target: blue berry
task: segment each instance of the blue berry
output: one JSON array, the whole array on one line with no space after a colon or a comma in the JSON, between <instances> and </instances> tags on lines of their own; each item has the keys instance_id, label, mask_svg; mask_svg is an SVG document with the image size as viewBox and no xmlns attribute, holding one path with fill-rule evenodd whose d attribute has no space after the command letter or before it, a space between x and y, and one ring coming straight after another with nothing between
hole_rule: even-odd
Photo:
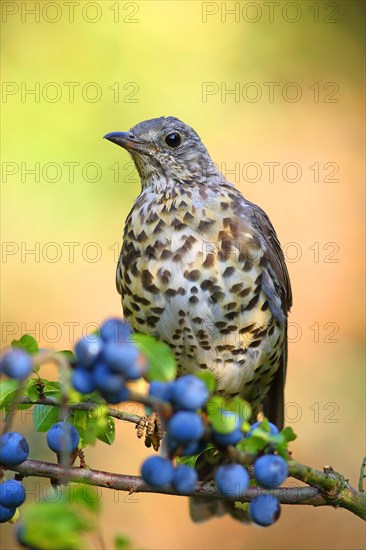
<instances>
[{"instance_id":1,"label":"blue berry","mask_svg":"<svg viewBox=\"0 0 366 550\"><path fill-rule=\"evenodd\" d=\"M29 452L29 447L27 442L25 438L20 434L16 432L7 432L0 437L0 463L6 466L11 466L18 465L22 463L27 459Z\"/></svg>"},{"instance_id":2,"label":"blue berry","mask_svg":"<svg viewBox=\"0 0 366 550\"><path fill-rule=\"evenodd\" d=\"M93 376L94 382L99 391L103 393L115 393L120 391L124 385L124 380L122 376L111 371L111 370L107 364L102 362L98 362L95 367L93 372Z\"/></svg>"},{"instance_id":3,"label":"blue berry","mask_svg":"<svg viewBox=\"0 0 366 550\"><path fill-rule=\"evenodd\" d=\"M175 381L173 389L173 401L174 405L177 409L190 410L194 411L199 408L200 408L206 403L209 396L209 392L207 386L203 380L193 375L187 375L181 377Z\"/></svg>"},{"instance_id":4,"label":"blue berry","mask_svg":"<svg viewBox=\"0 0 366 550\"><path fill-rule=\"evenodd\" d=\"M16 508L9 509L0 505L0 523L4 523L10 520L14 515L16 511Z\"/></svg>"},{"instance_id":5,"label":"blue berry","mask_svg":"<svg viewBox=\"0 0 366 550\"><path fill-rule=\"evenodd\" d=\"M248 487L250 479L248 471L240 464L225 464L218 468L215 474L215 479L219 492L224 496L239 498L243 496Z\"/></svg>"},{"instance_id":6,"label":"blue berry","mask_svg":"<svg viewBox=\"0 0 366 550\"><path fill-rule=\"evenodd\" d=\"M247 437L250 437L255 429L261 426L262 422L263 421L259 421L254 423L253 423L251 427L249 433L248 431ZM275 435L279 434L279 430L278 429L273 423L269 422L270 432L271 435Z\"/></svg>"},{"instance_id":7,"label":"blue berry","mask_svg":"<svg viewBox=\"0 0 366 550\"><path fill-rule=\"evenodd\" d=\"M93 392L96 388L93 375L91 371L85 368L79 368L74 369L72 376L72 383L74 388L79 392L83 394L88 394Z\"/></svg>"},{"instance_id":8,"label":"blue berry","mask_svg":"<svg viewBox=\"0 0 366 550\"><path fill-rule=\"evenodd\" d=\"M166 401L171 402L173 397L173 392L174 382L162 382L153 380L150 384L149 389L149 395Z\"/></svg>"},{"instance_id":9,"label":"blue berry","mask_svg":"<svg viewBox=\"0 0 366 550\"><path fill-rule=\"evenodd\" d=\"M26 493L23 485L19 481L15 480L8 480L0 484L0 505L7 508L16 508L20 506L24 503L26 497Z\"/></svg>"},{"instance_id":10,"label":"blue berry","mask_svg":"<svg viewBox=\"0 0 366 550\"><path fill-rule=\"evenodd\" d=\"M112 404L116 404L120 403L124 401L128 401L130 397L130 393L129 389L125 386L123 385L122 387L117 390L113 391L105 392L106 391L101 392L102 395L108 403Z\"/></svg>"},{"instance_id":11,"label":"blue berry","mask_svg":"<svg viewBox=\"0 0 366 550\"><path fill-rule=\"evenodd\" d=\"M5 353L1 361L1 369L5 374L11 378L18 379L23 379L28 377L31 373L33 368L31 356L22 349L16 348Z\"/></svg>"},{"instance_id":12,"label":"blue berry","mask_svg":"<svg viewBox=\"0 0 366 550\"><path fill-rule=\"evenodd\" d=\"M102 324L100 331L101 336L104 342L112 342L119 343L128 342L129 338L132 333L132 329L130 325L120 319L116 318L111 318Z\"/></svg>"},{"instance_id":13,"label":"blue berry","mask_svg":"<svg viewBox=\"0 0 366 550\"><path fill-rule=\"evenodd\" d=\"M172 438L176 440L178 444L186 444L192 441L199 440L203 436L204 430L204 425L200 416L194 412L188 411L179 411L173 415L169 423L168 430Z\"/></svg>"},{"instance_id":14,"label":"blue berry","mask_svg":"<svg viewBox=\"0 0 366 550\"><path fill-rule=\"evenodd\" d=\"M221 434L214 431L214 429L212 433L214 441L220 446L224 447L230 445L235 445L244 438L243 434L240 429L237 429L228 434Z\"/></svg>"},{"instance_id":15,"label":"blue berry","mask_svg":"<svg viewBox=\"0 0 366 550\"><path fill-rule=\"evenodd\" d=\"M169 460L159 456L152 456L145 460L142 466L141 470L142 476L145 482L150 485L156 487L163 487L171 483L174 474L174 470L173 466Z\"/></svg>"},{"instance_id":16,"label":"blue berry","mask_svg":"<svg viewBox=\"0 0 366 550\"><path fill-rule=\"evenodd\" d=\"M146 373L147 367L147 360L142 356L137 347L130 343L122 344L112 342L108 342L105 347L103 355L105 361L112 370L123 375L126 379L131 380L139 379Z\"/></svg>"},{"instance_id":17,"label":"blue berry","mask_svg":"<svg viewBox=\"0 0 366 550\"><path fill-rule=\"evenodd\" d=\"M260 495L256 497L252 500L250 504L249 511L251 517L254 523L261 526L269 526L276 522L280 515L281 511L280 503L277 498L271 495L264 494L266 495Z\"/></svg>"},{"instance_id":18,"label":"blue berry","mask_svg":"<svg viewBox=\"0 0 366 550\"><path fill-rule=\"evenodd\" d=\"M269 454L262 456L255 461L254 468L254 475L257 482L263 487L269 489L277 487L285 480L288 475L288 466L285 460L281 457L276 455Z\"/></svg>"},{"instance_id":19,"label":"blue berry","mask_svg":"<svg viewBox=\"0 0 366 550\"><path fill-rule=\"evenodd\" d=\"M64 422L58 422L51 427L47 434L47 443L50 449L56 453L66 452L70 453L76 450L78 446L80 438L78 432L74 426L68 423Z\"/></svg>"},{"instance_id":20,"label":"blue berry","mask_svg":"<svg viewBox=\"0 0 366 550\"><path fill-rule=\"evenodd\" d=\"M96 335L90 335L82 338L76 343L75 347L75 351L76 355L81 367L91 368L99 357L103 347L103 343L100 337Z\"/></svg>"},{"instance_id":21,"label":"blue berry","mask_svg":"<svg viewBox=\"0 0 366 550\"><path fill-rule=\"evenodd\" d=\"M198 480L198 475L195 469L192 468L187 465L180 465L175 468L172 483L173 488L180 494L186 494L194 491L196 485Z\"/></svg>"}]
</instances>

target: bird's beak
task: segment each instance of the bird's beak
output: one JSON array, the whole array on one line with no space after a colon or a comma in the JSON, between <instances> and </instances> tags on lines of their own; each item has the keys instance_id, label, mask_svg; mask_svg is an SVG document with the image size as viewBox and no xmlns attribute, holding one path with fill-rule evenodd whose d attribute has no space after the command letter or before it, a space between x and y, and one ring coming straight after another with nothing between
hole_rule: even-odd
<instances>
[{"instance_id":1,"label":"bird's beak","mask_svg":"<svg viewBox=\"0 0 366 550\"><path fill-rule=\"evenodd\" d=\"M141 140L137 138L130 132L112 132L105 135L104 138L122 147L128 151L134 152L133 151L146 152L146 148L147 144Z\"/></svg>"}]
</instances>

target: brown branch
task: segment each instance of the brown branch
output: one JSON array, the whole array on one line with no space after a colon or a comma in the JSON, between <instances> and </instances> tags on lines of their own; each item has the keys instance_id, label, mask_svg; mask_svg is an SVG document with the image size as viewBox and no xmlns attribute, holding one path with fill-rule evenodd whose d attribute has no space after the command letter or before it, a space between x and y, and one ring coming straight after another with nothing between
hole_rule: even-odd
<instances>
[{"instance_id":1,"label":"brown branch","mask_svg":"<svg viewBox=\"0 0 366 550\"><path fill-rule=\"evenodd\" d=\"M365 458L362 464L358 491L349 484L348 480L328 466L321 471L304 465L290 458L289 463L289 475L305 483L311 487L287 488L279 488L272 491L282 503L291 504L309 504L315 506L327 506L340 507L348 510L361 518L366 519L366 494L363 490L362 483L364 476ZM128 490L132 487L135 492L149 492L178 495L170 488L158 489L147 486L141 478L91 470L61 469L57 466L49 463L31 461L27 461L22 465L12 469L25 476L30 475L86 483L121 490ZM191 495L223 499L214 486L209 484L200 484L197 490ZM255 457L239 451L234 448L229 448L229 454L232 460L248 466L252 464ZM171 412L169 404L154 398L142 396L144 403L160 410L161 414L168 416ZM142 417L113 409L108 409L108 414L114 418L138 424ZM60 407L60 403L50 398L41 398L34 402L24 396L15 400L17 404L36 404ZM87 401L71 405L69 409L92 411L98 408L100 404ZM241 501L246 502L264 491L259 488L250 487ZM141 396L132 395L134 401L141 401ZM239 500L234 497L227 500ZM36 463L38 469L33 468Z\"/></svg>"},{"instance_id":2,"label":"brown branch","mask_svg":"<svg viewBox=\"0 0 366 550\"><path fill-rule=\"evenodd\" d=\"M9 468L23 476L50 477L64 481L68 481L87 484L117 490L139 493L152 493L182 496L170 487L162 488L151 487L144 482L142 478L138 476L124 475L89 469L73 468L64 469L55 464L41 461L31 460L27 460L20 465ZM311 504L315 506L327 505L316 489L309 487L294 487L288 488L284 487L270 491L284 504ZM235 495L232 497L224 497L218 492L215 484L211 483L198 483L195 491L185 494L188 496L196 496L233 501L239 500L245 502L251 501L254 497L263 492L263 489L253 487L249 488L244 496L238 499Z\"/></svg>"},{"instance_id":3,"label":"brown branch","mask_svg":"<svg viewBox=\"0 0 366 550\"><path fill-rule=\"evenodd\" d=\"M345 508L366 520L366 493L358 491L349 484L349 480L345 479L343 475L335 471L329 466L323 467L323 472L304 465L292 459L288 462L289 468L289 474L293 477L304 482L313 487L319 488L320 491L325 500L332 506Z\"/></svg>"},{"instance_id":4,"label":"brown branch","mask_svg":"<svg viewBox=\"0 0 366 550\"><path fill-rule=\"evenodd\" d=\"M64 469L55 464L27 459L23 464L9 468L23 476L49 477L63 482L68 481L87 484L117 490L139 493L153 493L179 496L172 488L155 488L145 484L141 477L117 474L89 469L73 468ZM343 493L339 493L336 499L332 498L319 487L283 487L271 490L270 494L276 496L282 504L296 504L318 506L325 506L342 507L365 519L365 510L366 496L347 486L343 488ZM269 493L258 487L249 487L244 496L240 497L224 497L218 492L215 483L198 483L195 491L186 494L186 496L197 496L205 498L213 498L232 501L248 502L260 494ZM291 471L295 471L295 461L291 461Z\"/></svg>"}]
</instances>

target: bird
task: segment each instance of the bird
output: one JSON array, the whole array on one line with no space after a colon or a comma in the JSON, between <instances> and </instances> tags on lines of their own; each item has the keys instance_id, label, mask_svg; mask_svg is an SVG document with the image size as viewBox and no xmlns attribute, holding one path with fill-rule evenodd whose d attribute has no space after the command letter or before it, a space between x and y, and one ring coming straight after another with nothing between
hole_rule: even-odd
<instances>
[{"instance_id":1,"label":"bird","mask_svg":"<svg viewBox=\"0 0 366 550\"><path fill-rule=\"evenodd\" d=\"M124 315L135 331L150 334L167 343L176 357L179 376L204 371L212 372L216 380L216 393L228 400L239 396L250 403L255 419L261 412L281 430L284 422L284 391L287 363L287 319L292 303L291 284L282 249L274 228L267 214L257 205L249 201L218 169L196 131L176 117L166 116L140 122L126 132L110 132L103 137L129 151L141 181L141 191L126 219L121 250L116 269L116 285L122 301ZM200 522L200 513L193 511L194 519ZM222 514L216 506L216 514Z\"/></svg>"}]
</instances>

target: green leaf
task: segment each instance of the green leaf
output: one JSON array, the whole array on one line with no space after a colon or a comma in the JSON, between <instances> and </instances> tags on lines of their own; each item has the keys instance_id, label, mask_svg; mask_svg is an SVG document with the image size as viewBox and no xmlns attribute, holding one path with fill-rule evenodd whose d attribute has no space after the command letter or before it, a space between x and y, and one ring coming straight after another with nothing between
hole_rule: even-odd
<instances>
[{"instance_id":1,"label":"green leaf","mask_svg":"<svg viewBox=\"0 0 366 550\"><path fill-rule=\"evenodd\" d=\"M241 441L237 446L238 449L246 452L250 454L257 454L263 450L268 446L268 440L259 436L255 435L253 431L253 434L248 438Z\"/></svg>"},{"instance_id":2,"label":"green leaf","mask_svg":"<svg viewBox=\"0 0 366 550\"><path fill-rule=\"evenodd\" d=\"M107 416L106 417L106 429L100 431L97 437L101 441L109 445L112 445L115 440L115 422L114 418Z\"/></svg>"},{"instance_id":3,"label":"green leaf","mask_svg":"<svg viewBox=\"0 0 366 550\"><path fill-rule=\"evenodd\" d=\"M44 388L43 391L46 395L51 396L50 394L59 398L61 393L61 383L54 381L49 381L45 379L41 379L44 384Z\"/></svg>"},{"instance_id":4,"label":"green leaf","mask_svg":"<svg viewBox=\"0 0 366 550\"><path fill-rule=\"evenodd\" d=\"M63 549L72 550L87 549L85 542L82 538L82 533L92 529L93 525L91 520L81 513L77 506L61 500L57 502L43 501L25 506L22 510L22 523L24 526L24 531L23 536L29 546L38 548L40 550L58 550Z\"/></svg>"},{"instance_id":5,"label":"green leaf","mask_svg":"<svg viewBox=\"0 0 366 550\"><path fill-rule=\"evenodd\" d=\"M212 449L215 453L216 451L215 447L212 444L208 444L206 448L198 454L197 455L187 456L176 457L176 460L177 464L184 464L190 466L191 468L195 468L196 463L198 459L203 453L207 453L207 457L208 456L212 454Z\"/></svg>"},{"instance_id":6,"label":"green leaf","mask_svg":"<svg viewBox=\"0 0 366 550\"><path fill-rule=\"evenodd\" d=\"M214 396L207 402L207 414L213 429L220 434L227 434L233 431L237 424L238 419L242 422L247 420L251 415L251 407L246 401L240 398L235 398L230 401L226 401L220 396ZM229 413L235 413L233 414L227 414Z\"/></svg>"},{"instance_id":7,"label":"green leaf","mask_svg":"<svg viewBox=\"0 0 366 550\"><path fill-rule=\"evenodd\" d=\"M36 378L31 378L33 379L30 379L26 389L26 392L28 397L32 402L36 402L39 398L39 392Z\"/></svg>"},{"instance_id":8,"label":"green leaf","mask_svg":"<svg viewBox=\"0 0 366 550\"><path fill-rule=\"evenodd\" d=\"M108 416L108 408L104 403L91 411L75 410L70 411L68 421L75 426L79 433L81 441L79 446L82 448L86 446L95 444L96 438L111 446L115 439L115 424L114 419Z\"/></svg>"},{"instance_id":9,"label":"green leaf","mask_svg":"<svg viewBox=\"0 0 366 550\"><path fill-rule=\"evenodd\" d=\"M72 362L76 361L76 357L74 353L70 350L63 350L56 353L63 354L67 360L71 363L74 363Z\"/></svg>"},{"instance_id":10,"label":"green leaf","mask_svg":"<svg viewBox=\"0 0 366 550\"><path fill-rule=\"evenodd\" d=\"M275 437L279 439L279 440L275 446L277 453L283 457L284 459L288 460L287 450L289 442L294 441L297 437L297 436L293 431L291 427L285 427L278 435L273 437Z\"/></svg>"},{"instance_id":11,"label":"green leaf","mask_svg":"<svg viewBox=\"0 0 366 550\"><path fill-rule=\"evenodd\" d=\"M80 484L71 484L69 487L69 494L70 502L77 504L79 506L83 506L87 510L96 513L100 511L101 505L101 496L96 487L90 485ZM68 502L67 501L67 492L64 493L64 501Z\"/></svg>"},{"instance_id":12,"label":"green leaf","mask_svg":"<svg viewBox=\"0 0 366 550\"><path fill-rule=\"evenodd\" d=\"M53 424L59 421L61 417L59 408L54 406L46 405L42 405L36 404L33 409L32 414L32 418L36 431L41 432L45 432L49 430ZM56 395L49 394L48 397L55 397Z\"/></svg>"},{"instance_id":13,"label":"green leaf","mask_svg":"<svg viewBox=\"0 0 366 550\"><path fill-rule=\"evenodd\" d=\"M243 421L247 421L251 419L252 413L252 409L249 403L245 400L239 397L236 397L226 403L228 409L237 413Z\"/></svg>"},{"instance_id":14,"label":"green leaf","mask_svg":"<svg viewBox=\"0 0 366 550\"><path fill-rule=\"evenodd\" d=\"M74 427L78 430L79 434L83 433L87 430L88 418L88 411L82 410L72 410L67 421L74 425Z\"/></svg>"},{"instance_id":15,"label":"green leaf","mask_svg":"<svg viewBox=\"0 0 366 550\"><path fill-rule=\"evenodd\" d=\"M141 352L147 359L149 363L147 377L149 381L155 380L160 381L170 381L176 379L177 370L175 358L169 346L165 343L157 340L153 337L149 335L138 333L133 334L133 340Z\"/></svg>"},{"instance_id":16,"label":"green leaf","mask_svg":"<svg viewBox=\"0 0 366 550\"><path fill-rule=\"evenodd\" d=\"M115 538L115 550L127 550L131 548L131 543L129 539L126 536L118 534Z\"/></svg>"},{"instance_id":17,"label":"green leaf","mask_svg":"<svg viewBox=\"0 0 366 550\"><path fill-rule=\"evenodd\" d=\"M287 461L288 457L287 450L289 442L293 441L297 436L290 427L285 427L278 435L272 435L270 432L269 420L265 418L258 427L254 429L252 435L248 438L245 439L238 444L237 448L252 454L256 454L263 451L268 452L272 452L274 450Z\"/></svg>"},{"instance_id":18,"label":"green leaf","mask_svg":"<svg viewBox=\"0 0 366 550\"><path fill-rule=\"evenodd\" d=\"M207 386L210 393L214 393L216 386L216 379L212 373L211 372L203 371L199 371L194 373L196 377L197 377L203 380Z\"/></svg>"},{"instance_id":19,"label":"green leaf","mask_svg":"<svg viewBox=\"0 0 366 550\"><path fill-rule=\"evenodd\" d=\"M284 438L286 442L290 442L293 441L297 438L297 435L296 435L291 427L286 427L282 429L281 434Z\"/></svg>"},{"instance_id":20,"label":"green leaf","mask_svg":"<svg viewBox=\"0 0 366 550\"><path fill-rule=\"evenodd\" d=\"M17 380L9 379L0 381L0 409L8 409L16 393L19 383Z\"/></svg>"},{"instance_id":21,"label":"green leaf","mask_svg":"<svg viewBox=\"0 0 366 550\"><path fill-rule=\"evenodd\" d=\"M23 334L19 340L14 339L11 343L12 348L21 348L31 354L34 354L39 352L39 348L37 342L34 338L34 337L28 334Z\"/></svg>"}]
</instances>

